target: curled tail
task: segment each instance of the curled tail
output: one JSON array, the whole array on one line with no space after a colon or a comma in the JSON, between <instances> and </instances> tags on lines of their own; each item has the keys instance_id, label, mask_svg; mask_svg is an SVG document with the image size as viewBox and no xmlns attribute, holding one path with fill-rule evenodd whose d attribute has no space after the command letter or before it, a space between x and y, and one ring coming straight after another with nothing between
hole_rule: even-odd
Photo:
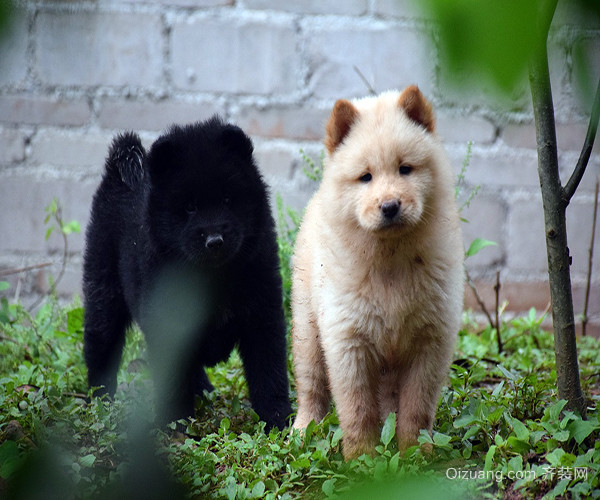
<instances>
[{"instance_id":1,"label":"curled tail","mask_svg":"<svg viewBox=\"0 0 600 500\"><path fill-rule=\"evenodd\" d=\"M140 183L144 176L144 162L146 155L145 150L138 135L133 132L126 132L116 136L112 142L106 162L106 170L108 175L120 177L121 181L131 189L135 189Z\"/></svg>"}]
</instances>

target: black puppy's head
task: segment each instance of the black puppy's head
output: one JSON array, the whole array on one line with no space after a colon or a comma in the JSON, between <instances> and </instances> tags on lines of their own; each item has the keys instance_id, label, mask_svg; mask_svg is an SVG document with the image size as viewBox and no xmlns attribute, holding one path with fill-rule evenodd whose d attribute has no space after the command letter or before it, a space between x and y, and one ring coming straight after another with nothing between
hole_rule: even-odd
<instances>
[{"instance_id":1,"label":"black puppy's head","mask_svg":"<svg viewBox=\"0 0 600 500\"><path fill-rule=\"evenodd\" d=\"M219 266L228 262L246 247L253 236L253 230L268 204L266 190L252 157L253 147L251 141L240 128L223 122L217 116L207 121L183 127L175 126L153 144L148 158L151 183L148 210L150 233L159 251L170 257L201 265Z\"/></svg>"}]
</instances>

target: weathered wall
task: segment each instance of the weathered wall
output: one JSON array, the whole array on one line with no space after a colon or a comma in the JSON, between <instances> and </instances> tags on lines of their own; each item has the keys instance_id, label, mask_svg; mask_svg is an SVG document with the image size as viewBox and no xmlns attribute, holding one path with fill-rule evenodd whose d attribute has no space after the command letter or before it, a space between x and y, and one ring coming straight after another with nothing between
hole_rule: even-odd
<instances>
[{"instance_id":1,"label":"weathered wall","mask_svg":"<svg viewBox=\"0 0 600 500\"><path fill-rule=\"evenodd\" d=\"M435 26L409 2L400 0L134 0L24 1L0 50L0 268L9 269L61 259L62 241L55 235L45 242L44 208L54 196L60 199L65 219L78 219L85 228L92 192L98 183L109 141L115 132L125 129L139 130L148 145L169 123L201 120L217 112L242 126L254 138L259 163L272 189L294 208L301 209L315 186L303 176L300 149L316 159L320 156L323 124L335 99L365 95L368 90L353 68L357 66L376 91L417 83L436 106L440 132L458 172L469 141L473 141L473 154L466 176L470 186L481 184L480 192L465 213L465 242L481 236L499 243L468 261L470 272L480 283L480 292L492 302L496 270L501 270L502 298L509 299L509 310L543 309L548 301L542 212L536 167L535 137L527 87L517 93L507 109L494 104L478 83L466 96L450 89L438 56L439 48L430 42ZM577 15L561 0L551 43L552 80L557 114L561 164L566 172L575 164L585 132L588 107L577 98L573 76L582 63L592 78L600 78L600 28ZM576 311L581 311L591 227L594 181L600 172L598 146L569 212L570 234ZM12 295L17 291L26 299L47 288L48 272L58 272L57 267L10 276ZM67 296L80 289L82 235L71 236L68 271L58 290ZM600 237L596 235L597 255L595 259L591 309L595 322L600 325ZM573 56L581 47L589 49L586 63Z\"/></svg>"}]
</instances>

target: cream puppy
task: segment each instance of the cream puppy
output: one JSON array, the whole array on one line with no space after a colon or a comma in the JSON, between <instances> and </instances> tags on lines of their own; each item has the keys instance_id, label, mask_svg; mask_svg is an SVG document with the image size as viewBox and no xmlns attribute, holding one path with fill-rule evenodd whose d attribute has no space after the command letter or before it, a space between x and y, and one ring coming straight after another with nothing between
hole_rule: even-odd
<instances>
[{"instance_id":1,"label":"cream puppy","mask_svg":"<svg viewBox=\"0 0 600 500\"><path fill-rule=\"evenodd\" d=\"M463 249L451 167L436 134L432 108L417 87L411 86L401 92L393 91L353 101L337 100L327 124L325 143L327 150L322 183L307 207L297 239L294 260L292 296L293 320L293 348L298 404L295 428L303 429L313 420L320 421L328 410L333 395L343 433L344 456L348 459L373 451L378 441L381 421L392 411L397 412L397 435L401 450L415 443L420 429L431 430L442 384L447 375L461 317L464 284Z\"/></svg>"}]
</instances>

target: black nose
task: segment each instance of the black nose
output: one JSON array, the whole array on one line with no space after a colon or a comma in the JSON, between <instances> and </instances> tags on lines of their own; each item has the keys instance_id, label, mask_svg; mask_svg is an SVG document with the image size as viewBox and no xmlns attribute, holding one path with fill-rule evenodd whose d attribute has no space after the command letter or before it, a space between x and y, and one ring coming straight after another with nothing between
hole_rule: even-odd
<instances>
[{"instance_id":1,"label":"black nose","mask_svg":"<svg viewBox=\"0 0 600 500\"><path fill-rule=\"evenodd\" d=\"M383 215L388 219L393 219L398 213L400 209L400 203L396 200L388 200L383 203L380 208Z\"/></svg>"},{"instance_id":2,"label":"black nose","mask_svg":"<svg viewBox=\"0 0 600 500\"><path fill-rule=\"evenodd\" d=\"M222 246L224 242L223 237L221 234L211 234L207 237L205 245L207 249L214 249L218 248Z\"/></svg>"}]
</instances>

